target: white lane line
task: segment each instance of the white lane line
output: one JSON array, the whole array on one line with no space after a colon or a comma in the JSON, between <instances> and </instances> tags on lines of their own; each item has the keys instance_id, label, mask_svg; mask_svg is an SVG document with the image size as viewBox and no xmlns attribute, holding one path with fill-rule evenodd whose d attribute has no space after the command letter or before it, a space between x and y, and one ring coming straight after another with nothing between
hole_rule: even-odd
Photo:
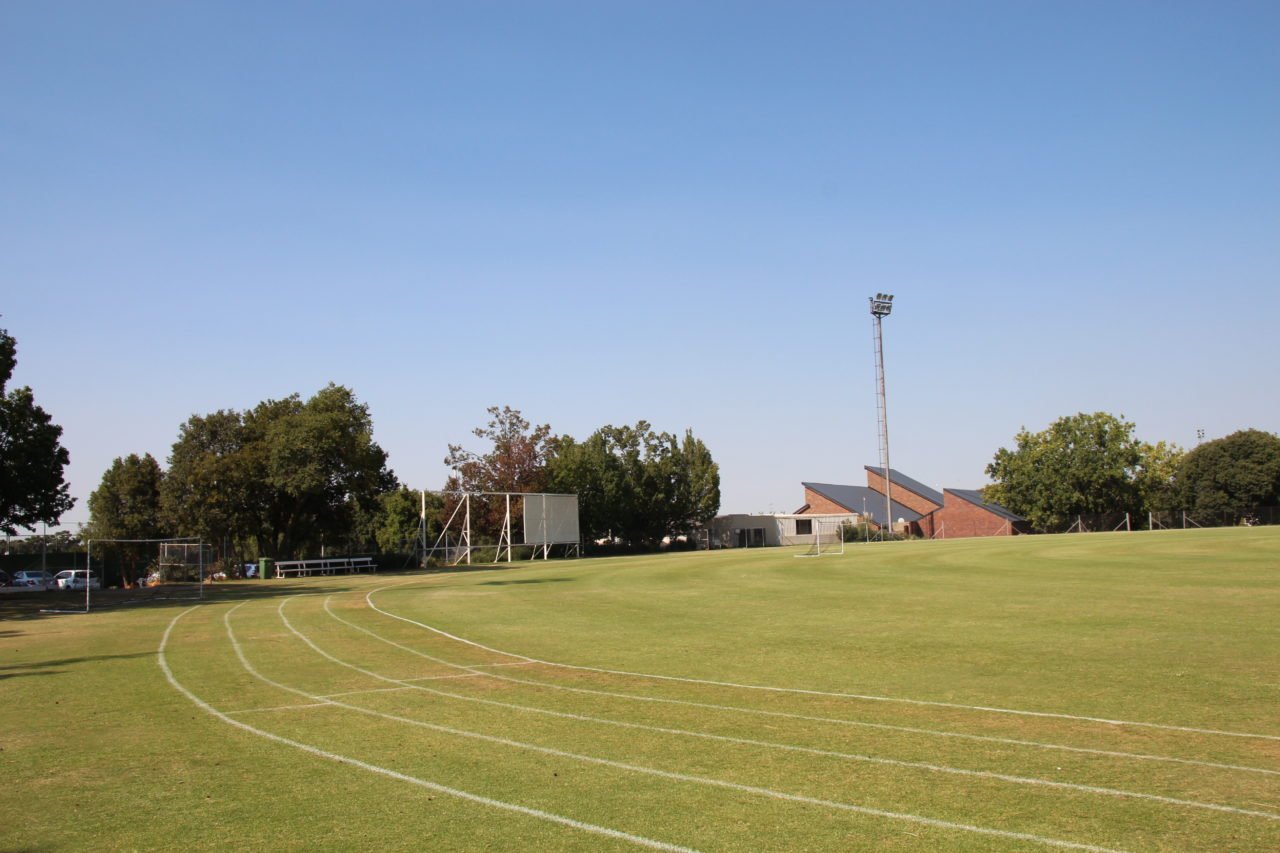
<instances>
[{"instance_id":1,"label":"white lane line","mask_svg":"<svg viewBox=\"0 0 1280 853\"><path fill-rule=\"evenodd\" d=\"M252 708L223 711L229 715L234 715L287 711L324 707L329 707L328 703L322 702L316 703L299 703L295 704L261 708Z\"/></svg>"},{"instance_id":2,"label":"white lane line","mask_svg":"<svg viewBox=\"0 0 1280 853\"><path fill-rule=\"evenodd\" d=\"M383 610L373 603L372 596L390 587L383 587L370 592L364 597L371 609L390 617L401 620L466 645L496 654L516 658L524 662L541 664L552 667L639 678L788 694L794 694L943 708L1042 718L1062 719L1129 727L1138 727L1228 737L1280 741L1280 735L1274 735L1125 720L1047 712L894 697L748 684L582 666L543 660L497 649L463 638L427 624Z\"/></svg>"},{"instance_id":3,"label":"white lane line","mask_svg":"<svg viewBox=\"0 0 1280 853\"><path fill-rule=\"evenodd\" d=\"M322 698L327 698L362 695L368 693L380 693L404 691L410 689L407 685L398 687L378 688L369 688L358 690L347 691L331 694L327 694Z\"/></svg>"},{"instance_id":4,"label":"white lane line","mask_svg":"<svg viewBox=\"0 0 1280 853\"><path fill-rule=\"evenodd\" d=\"M800 803L865 815L909 822L931 827L1036 843L1057 848L1087 851L1091 853L1123 853L1115 849L1030 834L959 823L793 794L711 778L678 773L550 748L380 712L335 700L324 700L335 706L370 716L450 735L650 776L742 792L781 801ZM231 626L230 615L240 605L223 615L228 637L242 665L251 676L279 689L312 699L321 698L271 679L257 671L245 656Z\"/></svg>"},{"instance_id":5,"label":"white lane line","mask_svg":"<svg viewBox=\"0 0 1280 853\"><path fill-rule=\"evenodd\" d=\"M340 659L322 648L295 627L285 614L286 597L278 606L277 611L285 627L323 658L368 677L453 699L565 719L669 735L695 738L750 747L794 752L836 759L1025 785L1122 798L1142 800L1170 805L1229 813L1280 821L1280 814L1214 803L1104 787L953 767L924 762L895 759L695 731L630 722L558 711L454 693L405 683Z\"/></svg>"},{"instance_id":6,"label":"white lane line","mask_svg":"<svg viewBox=\"0 0 1280 853\"><path fill-rule=\"evenodd\" d=\"M753 715L956 739L1141 761L1171 763L1240 772L1280 776L1279 770L1162 755L1107 750L1012 738L922 728L719 704L576 687L529 679L522 679L481 671L485 677L512 683L581 694L618 698L631 701L674 705ZM331 595L325 598L325 609L335 619L378 640L433 662L474 672L477 666L458 664L401 644L338 616L330 607ZM417 625L421 623L379 610L387 616Z\"/></svg>"},{"instance_id":7,"label":"white lane line","mask_svg":"<svg viewBox=\"0 0 1280 853\"><path fill-rule=\"evenodd\" d=\"M426 681L449 680L453 680L484 677L484 673L474 672L468 672L460 674L443 676L429 676L406 679L401 679L404 683L409 684Z\"/></svg>"},{"instance_id":8,"label":"white lane line","mask_svg":"<svg viewBox=\"0 0 1280 853\"><path fill-rule=\"evenodd\" d=\"M694 849L666 843L528 807L505 802L474 794L331 752L254 727L232 718L201 699L177 680L168 664L165 653L172 631L179 620L196 607L181 612L170 622L163 635L157 653L158 663L170 685L204 711L230 725L247 732L333 762L350 766L470 802L531 817L586 832L632 843L643 847L675 853L698 853ZM331 706L342 704L323 699L319 704ZM232 636L232 641L240 654L238 644ZM295 693L301 693L290 688L283 688ZM231 611L242 605L237 604Z\"/></svg>"}]
</instances>

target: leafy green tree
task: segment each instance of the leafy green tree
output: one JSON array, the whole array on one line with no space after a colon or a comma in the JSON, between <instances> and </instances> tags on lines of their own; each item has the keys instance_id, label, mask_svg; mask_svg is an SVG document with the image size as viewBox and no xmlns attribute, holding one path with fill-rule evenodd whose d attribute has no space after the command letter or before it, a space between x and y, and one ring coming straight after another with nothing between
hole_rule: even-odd
<instances>
[{"instance_id":1,"label":"leafy green tree","mask_svg":"<svg viewBox=\"0 0 1280 853\"><path fill-rule=\"evenodd\" d=\"M1135 476L1143 510L1165 512L1177 509L1180 504L1176 481L1177 473L1185 454L1184 450L1175 444L1160 441L1154 444L1144 443L1141 448L1141 464Z\"/></svg>"},{"instance_id":2,"label":"leafy green tree","mask_svg":"<svg viewBox=\"0 0 1280 853\"><path fill-rule=\"evenodd\" d=\"M649 423L641 420L634 426L604 426L581 443L562 438L549 465L552 489L579 494L580 526L587 541L611 538L644 548L655 548L665 536L681 534L713 518L719 507L719 471L705 445L688 431L682 444L671 434L654 432Z\"/></svg>"},{"instance_id":3,"label":"leafy green tree","mask_svg":"<svg viewBox=\"0 0 1280 853\"><path fill-rule=\"evenodd\" d=\"M995 481L984 490L984 496L1027 518L1034 527L1045 530L1063 529L1078 515L1143 510L1143 497L1139 479L1150 448L1133 437L1134 424L1105 412L1075 414L1057 419L1043 432L1032 433L1024 428L1016 435L1016 449L999 448L985 472Z\"/></svg>"},{"instance_id":4,"label":"leafy green tree","mask_svg":"<svg viewBox=\"0 0 1280 853\"><path fill-rule=\"evenodd\" d=\"M85 539L156 539L167 535L162 521L161 486L165 474L158 463L149 453L142 457L132 454L127 457L116 459L103 475L100 485L89 497L90 524ZM129 583L139 577L141 564L150 557L156 546L139 543L123 542L110 545L110 549L121 555L126 570L125 579Z\"/></svg>"},{"instance_id":5,"label":"leafy green tree","mask_svg":"<svg viewBox=\"0 0 1280 853\"><path fill-rule=\"evenodd\" d=\"M718 465L713 459L709 450L701 440L694 437L691 430L687 430L680 449L681 471L679 490L680 518L689 529L704 527L718 514L720 505L720 479Z\"/></svg>"},{"instance_id":6,"label":"leafy green tree","mask_svg":"<svg viewBox=\"0 0 1280 853\"><path fill-rule=\"evenodd\" d=\"M1177 492L1185 508L1197 511L1242 516L1257 508L1280 506L1280 436L1255 429L1247 429L1200 445L1185 454L1177 470Z\"/></svg>"},{"instance_id":7,"label":"leafy green tree","mask_svg":"<svg viewBox=\"0 0 1280 853\"><path fill-rule=\"evenodd\" d=\"M64 470L69 461L69 453L61 445L62 428L52 422L51 417L37 404L29 386L7 391L7 384L17 363L15 339L0 328L0 532L15 534L21 528L30 528L41 522L52 524L75 504L64 478Z\"/></svg>"},{"instance_id":8,"label":"leafy green tree","mask_svg":"<svg viewBox=\"0 0 1280 853\"><path fill-rule=\"evenodd\" d=\"M376 512L365 516L367 526L364 532L365 539L375 544L380 553L410 553L416 550L422 522L422 513L425 508L426 533L429 547L440 533L441 523L439 516L443 505L441 495L434 493L423 494L404 485L380 495Z\"/></svg>"},{"instance_id":9,"label":"leafy green tree","mask_svg":"<svg viewBox=\"0 0 1280 853\"><path fill-rule=\"evenodd\" d=\"M358 403L350 390L332 383L303 404L286 405L287 416L268 418L265 423L267 475L273 490L268 515L273 520L275 553L295 553L319 548L327 544L343 545L353 529L358 510L374 511L378 496L396 486L395 477L386 466L387 454L372 440L372 421L366 405Z\"/></svg>"},{"instance_id":10,"label":"leafy green tree","mask_svg":"<svg viewBox=\"0 0 1280 853\"><path fill-rule=\"evenodd\" d=\"M348 388L331 384L304 402L299 395L264 402L243 414L228 410L187 421L171 453L165 508L184 533L199 534L218 542L223 536L252 545L256 554L283 558L306 555L327 547L348 547L357 531L358 518L377 511L379 495L395 487L395 476L386 466L386 454L372 439L372 416Z\"/></svg>"},{"instance_id":11,"label":"leafy green tree","mask_svg":"<svg viewBox=\"0 0 1280 853\"><path fill-rule=\"evenodd\" d=\"M208 415L194 416L181 426L168 460L169 468L162 487L162 505L168 526L178 535L200 536L210 542L225 543L236 552L238 563L247 555L246 540L255 539L262 525L261 507L265 504L268 488L245 447L245 433L241 415L235 411L221 410Z\"/></svg>"}]
</instances>

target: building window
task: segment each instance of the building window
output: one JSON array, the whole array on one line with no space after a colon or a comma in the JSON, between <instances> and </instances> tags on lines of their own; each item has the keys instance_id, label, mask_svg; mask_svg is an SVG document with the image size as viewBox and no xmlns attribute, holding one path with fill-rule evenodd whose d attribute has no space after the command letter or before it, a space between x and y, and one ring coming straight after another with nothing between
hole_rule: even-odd
<instances>
[{"instance_id":1,"label":"building window","mask_svg":"<svg viewBox=\"0 0 1280 853\"><path fill-rule=\"evenodd\" d=\"M812 535L812 519L796 519L796 535Z\"/></svg>"}]
</instances>

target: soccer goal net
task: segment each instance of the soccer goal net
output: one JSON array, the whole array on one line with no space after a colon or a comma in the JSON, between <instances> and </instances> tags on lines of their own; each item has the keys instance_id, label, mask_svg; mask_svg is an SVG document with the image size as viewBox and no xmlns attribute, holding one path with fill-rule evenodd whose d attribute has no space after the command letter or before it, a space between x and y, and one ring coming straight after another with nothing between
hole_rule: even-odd
<instances>
[{"instance_id":1,"label":"soccer goal net","mask_svg":"<svg viewBox=\"0 0 1280 853\"><path fill-rule=\"evenodd\" d=\"M808 548L804 553L794 555L798 557L814 557L832 554L844 554L844 521L839 519L813 519L811 541Z\"/></svg>"},{"instance_id":2,"label":"soccer goal net","mask_svg":"<svg viewBox=\"0 0 1280 853\"><path fill-rule=\"evenodd\" d=\"M85 568L61 571L54 577L58 590L83 592L83 606L74 610L58 609L46 612L90 612L95 598L106 596L105 603L117 604L140 600L139 593L146 593L146 598L202 598L204 582L209 579L213 566L213 554L211 546L193 538L177 539L141 539L91 538L84 542Z\"/></svg>"}]
</instances>

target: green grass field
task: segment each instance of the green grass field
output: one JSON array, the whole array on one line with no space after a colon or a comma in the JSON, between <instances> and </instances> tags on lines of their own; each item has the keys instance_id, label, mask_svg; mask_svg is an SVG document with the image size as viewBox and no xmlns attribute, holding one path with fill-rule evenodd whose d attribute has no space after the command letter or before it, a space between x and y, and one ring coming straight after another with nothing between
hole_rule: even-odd
<instances>
[{"instance_id":1,"label":"green grass field","mask_svg":"<svg viewBox=\"0 0 1280 853\"><path fill-rule=\"evenodd\" d=\"M801 560L780 549L524 564L499 569L221 584L198 606L176 601L107 606L88 615L41 614L57 595L0 598L0 769L0 849L12 851L202 849L624 850L977 850L1272 851L1280 849L1280 528L849 545L846 555Z\"/></svg>"}]
</instances>

